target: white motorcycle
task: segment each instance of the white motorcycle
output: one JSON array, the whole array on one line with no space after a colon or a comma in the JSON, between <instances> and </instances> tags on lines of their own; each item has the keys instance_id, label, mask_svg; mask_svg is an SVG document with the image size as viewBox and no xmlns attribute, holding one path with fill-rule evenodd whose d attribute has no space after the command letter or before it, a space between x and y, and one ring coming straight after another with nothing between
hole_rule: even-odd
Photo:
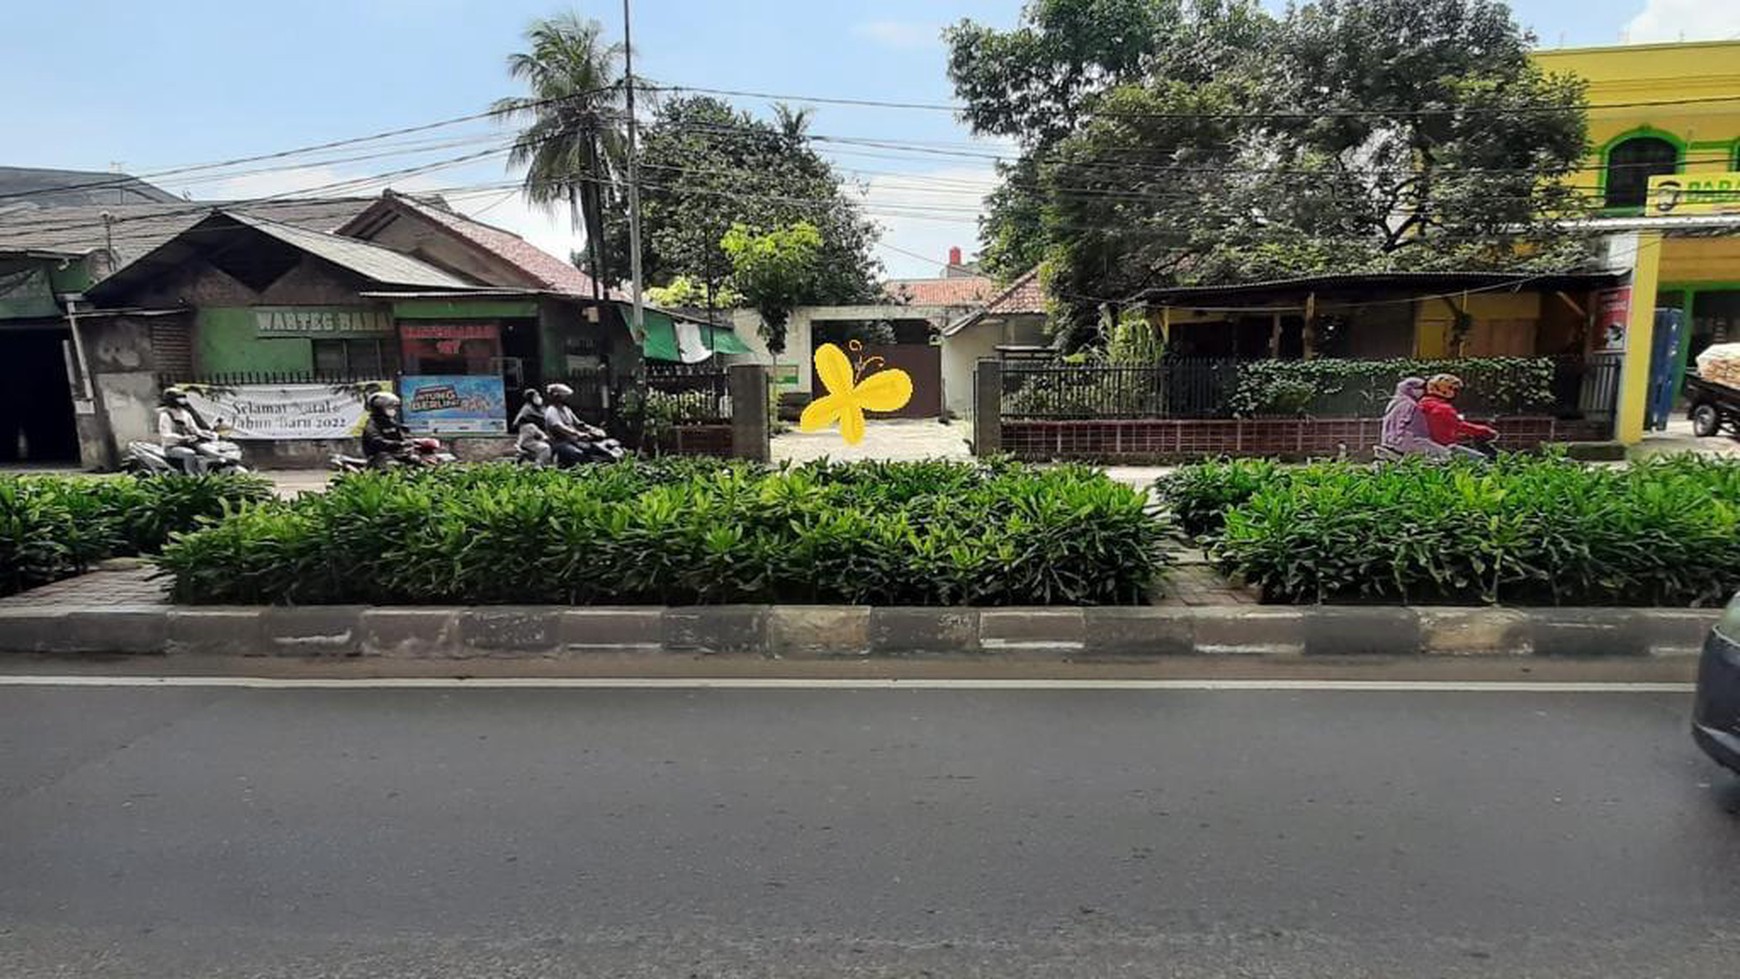
<instances>
[{"instance_id":1,"label":"white motorcycle","mask_svg":"<svg viewBox=\"0 0 1740 979\"><path fill-rule=\"evenodd\" d=\"M169 457L160 443L145 441L128 442L126 457L122 463L122 470L138 475L189 475L189 471L183 467L182 461ZM205 472L210 473L228 472L245 473L249 471L242 461L242 449L237 443L221 438L199 441L191 446L197 454Z\"/></svg>"}]
</instances>

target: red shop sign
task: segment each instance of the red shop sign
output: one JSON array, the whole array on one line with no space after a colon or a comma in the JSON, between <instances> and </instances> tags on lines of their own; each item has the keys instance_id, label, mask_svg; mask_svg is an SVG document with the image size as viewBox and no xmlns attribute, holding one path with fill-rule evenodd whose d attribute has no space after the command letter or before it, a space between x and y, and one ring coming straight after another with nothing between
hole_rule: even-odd
<instances>
[{"instance_id":1,"label":"red shop sign","mask_svg":"<svg viewBox=\"0 0 1740 979\"><path fill-rule=\"evenodd\" d=\"M494 324L411 324L401 323L400 328L402 338L409 340L497 340L499 335L499 327Z\"/></svg>"}]
</instances>

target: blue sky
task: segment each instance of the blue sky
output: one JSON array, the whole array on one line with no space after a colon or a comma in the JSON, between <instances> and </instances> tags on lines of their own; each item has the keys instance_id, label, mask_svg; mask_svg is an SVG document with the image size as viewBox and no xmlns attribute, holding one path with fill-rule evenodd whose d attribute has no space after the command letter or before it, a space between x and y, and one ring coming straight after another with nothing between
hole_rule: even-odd
<instances>
[{"instance_id":1,"label":"blue sky","mask_svg":"<svg viewBox=\"0 0 1740 979\"><path fill-rule=\"evenodd\" d=\"M59 0L54 4L12 5L0 43L0 83L11 96L0 104L1 164L105 169L117 161L136 174L297 147L468 114L513 91L501 65L529 20L565 8L552 0L227 0ZM934 103L950 99L939 28L964 17L1004 27L1016 22L1020 0L635 0L635 29L640 72L662 84ZM838 148L838 163L868 185L868 209L886 228L882 262L897 276L931 275L951 243L975 250L973 207L990 180L985 156L996 148L974 145L948 113L816 105L815 133L930 145L936 152ZM1549 45L1740 36L1740 0L1518 0L1512 8ZM286 193L491 148L489 126L477 124L420 136L418 140L455 139L455 145L364 161L347 161L335 150L306 167L202 180L163 178L169 188L208 198ZM499 159L394 181L401 189L462 189L455 203L561 254L573 238L564 223L526 210L501 184L509 179ZM620 33L620 3L580 2L573 7ZM744 107L764 112L764 100L742 99Z\"/></svg>"}]
</instances>

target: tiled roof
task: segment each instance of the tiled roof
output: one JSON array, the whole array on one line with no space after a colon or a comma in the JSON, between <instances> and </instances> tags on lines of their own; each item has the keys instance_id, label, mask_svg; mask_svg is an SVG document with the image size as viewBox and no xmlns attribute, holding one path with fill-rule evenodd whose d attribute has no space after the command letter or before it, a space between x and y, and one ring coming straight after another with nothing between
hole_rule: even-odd
<instances>
[{"instance_id":1,"label":"tiled roof","mask_svg":"<svg viewBox=\"0 0 1740 979\"><path fill-rule=\"evenodd\" d=\"M332 232L371 205L375 198L341 198L337 199L244 202L233 206L220 202L182 202L175 204L138 204L41 208L0 206L0 253L25 250L86 254L112 245L119 267L155 249L220 209L236 214L260 217L310 230ZM105 227L104 213L112 218Z\"/></svg>"},{"instance_id":2,"label":"tiled roof","mask_svg":"<svg viewBox=\"0 0 1740 979\"><path fill-rule=\"evenodd\" d=\"M1006 289L988 302L986 309L988 315L1041 314L1046 312L1047 297L1039 276L1039 268L1035 267L1017 279Z\"/></svg>"},{"instance_id":3,"label":"tiled roof","mask_svg":"<svg viewBox=\"0 0 1740 979\"><path fill-rule=\"evenodd\" d=\"M395 199L409 210L445 227L464 239L519 268L549 291L590 298L593 294L592 278L577 267L538 248L517 235L437 206L394 194ZM609 298L628 302L629 297L618 290L610 289L604 293Z\"/></svg>"},{"instance_id":4,"label":"tiled roof","mask_svg":"<svg viewBox=\"0 0 1740 979\"><path fill-rule=\"evenodd\" d=\"M0 203L26 201L42 206L117 205L154 202L161 203L183 203L174 194L127 174L113 172L0 166Z\"/></svg>"},{"instance_id":5,"label":"tiled roof","mask_svg":"<svg viewBox=\"0 0 1740 979\"><path fill-rule=\"evenodd\" d=\"M884 285L884 292L894 300L917 306L951 306L962 307L977 306L991 299L998 292L994 279L981 276L963 276L954 278L889 280Z\"/></svg>"}]
</instances>

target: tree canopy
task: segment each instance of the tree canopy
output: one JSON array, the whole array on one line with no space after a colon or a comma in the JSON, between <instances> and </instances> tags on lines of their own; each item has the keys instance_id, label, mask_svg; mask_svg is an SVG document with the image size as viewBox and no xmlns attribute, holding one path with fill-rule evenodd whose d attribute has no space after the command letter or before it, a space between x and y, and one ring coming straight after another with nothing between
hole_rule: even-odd
<instances>
[{"instance_id":1,"label":"tree canopy","mask_svg":"<svg viewBox=\"0 0 1740 979\"><path fill-rule=\"evenodd\" d=\"M716 98L692 96L664 100L641 135L640 164L644 272L647 283L666 287L683 277L720 307L726 294L749 295L724 244L728 233L741 224L745 234L764 235L806 224L819 238L799 303L854 303L874 297L877 266L869 253L877 230L862 214L833 167L809 145L807 110L778 106L775 122L760 120ZM626 256L626 212L613 214L610 238L614 251Z\"/></svg>"},{"instance_id":2,"label":"tree canopy","mask_svg":"<svg viewBox=\"0 0 1740 979\"><path fill-rule=\"evenodd\" d=\"M1092 328L1096 305L1163 284L1240 281L1330 271L1447 268L1565 268L1582 260L1581 246L1557 222L1580 208L1574 180L1587 138L1580 81L1543 74L1527 57L1533 39L1497 0L1313 0L1272 18L1253 0L1036 0L1014 31L1000 32L966 22L950 30L950 72L975 130L1019 138L1023 154L987 203L986 259L1005 275L1047 258L1051 285L1075 325Z\"/></svg>"}]
</instances>

